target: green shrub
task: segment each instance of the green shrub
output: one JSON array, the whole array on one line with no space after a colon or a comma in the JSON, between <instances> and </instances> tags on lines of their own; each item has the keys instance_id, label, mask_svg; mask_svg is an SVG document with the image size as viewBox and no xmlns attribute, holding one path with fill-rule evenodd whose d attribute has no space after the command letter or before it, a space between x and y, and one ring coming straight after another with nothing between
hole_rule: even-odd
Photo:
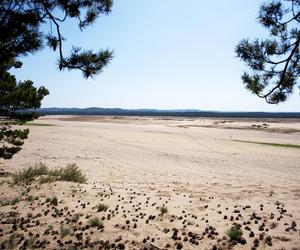
<instances>
[{"instance_id":1,"label":"green shrub","mask_svg":"<svg viewBox=\"0 0 300 250\"><path fill-rule=\"evenodd\" d=\"M103 223L98 219L100 218L95 217L94 218L90 218L88 221L88 225L92 227L98 227L103 225Z\"/></svg>"},{"instance_id":2,"label":"green shrub","mask_svg":"<svg viewBox=\"0 0 300 250\"><path fill-rule=\"evenodd\" d=\"M50 202L51 205L57 206L58 205L58 201L57 197L53 197Z\"/></svg>"},{"instance_id":3,"label":"green shrub","mask_svg":"<svg viewBox=\"0 0 300 250\"><path fill-rule=\"evenodd\" d=\"M168 213L168 211L167 207L163 206L161 207L160 208L160 213L163 215L167 213Z\"/></svg>"},{"instance_id":4,"label":"green shrub","mask_svg":"<svg viewBox=\"0 0 300 250\"><path fill-rule=\"evenodd\" d=\"M71 219L72 222L76 222L79 221L80 217L80 215L81 214L77 213L73 215Z\"/></svg>"},{"instance_id":5,"label":"green shrub","mask_svg":"<svg viewBox=\"0 0 300 250\"><path fill-rule=\"evenodd\" d=\"M65 181L81 183L85 183L87 182L87 178L83 175L81 171L76 164L68 164L66 168L61 168L59 169L60 175L59 180L61 181Z\"/></svg>"},{"instance_id":6,"label":"green shrub","mask_svg":"<svg viewBox=\"0 0 300 250\"><path fill-rule=\"evenodd\" d=\"M62 238L70 234L71 232L70 228L66 227L65 228L62 224L60 228L60 233Z\"/></svg>"},{"instance_id":7,"label":"green shrub","mask_svg":"<svg viewBox=\"0 0 300 250\"><path fill-rule=\"evenodd\" d=\"M45 164L41 163L39 164L32 167L33 166L31 166L20 171L13 175L13 179L16 184L19 183L29 183L36 179L38 176L39 178L40 183L48 183L56 181L64 181L80 183L84 183L88 182L86 177L81 171L76 164L69 164L65 167L58 168L54 169L49 169Z\"/></svg>"},{"instance_id":8,"label":"green shrub","mask_svg":"<svg viewBox=\"0 0 300 250\"><path fill-rule=\"evenodd\" d=\"M10 204L13 205L15 205L20 202L20 201L19 197L14 198L13 200L11 200Z\"/></svg>"},{"instance_id":9,"label":"green shrub","mask_svg":"<svg viewBox=\"0 0 300 250\"><path fill-rule=\"evenodd\" d=\"M100 204L96 205L97 211L100 212L105 211L103 212L107 211L108 207L108 206L102 203L98 203Z\"/></svg>"},{"instance_id":10,"label":"green shrub","mask_svg":"<svg viewBox=\"0 0 300 250\"><path fill-rule=\"evenodd\" d=\"M15 174L13 175L13 179L15 183L28 183L34 180L35 177L45 175L48 173L48 168L43 164L41 163L32 167L31 166L25 169L21 170L20 170Z\"/></svg>"},{"instance_id":11,"label":"green shrub","mask_svg":"<svg viewBox=\"0 0 300 250\"><path fill-rule=\"evenodd\" d=\"M16 197L10 200L8 199L3 200L0 200L0 206L15 205L20 202L20 198L18 197Z\"/></svg>"},{"instance_id":12,"label":"green shrub","mask_svg":"<svg viewBox=\"0 0 300 250\"><path fill-rule=\"evenodd\" d=\"M243 234L242 230L238 227L233 227L226 232L226 233L229 238L231 241L238 240Z\"/></svg>"}]
</instances>

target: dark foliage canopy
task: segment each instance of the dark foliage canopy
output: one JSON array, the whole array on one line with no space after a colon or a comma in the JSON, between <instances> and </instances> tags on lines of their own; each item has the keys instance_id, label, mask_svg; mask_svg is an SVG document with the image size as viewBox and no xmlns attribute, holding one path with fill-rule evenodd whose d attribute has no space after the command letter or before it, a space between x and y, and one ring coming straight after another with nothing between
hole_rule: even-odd
<instances>
[{"instance_id":1,"label":"dark foliage canopy","mask_svg":"<svg viewBox=\"0 0 300 250\"><path fill-rule=\"evenodd\" d=\"M84 77L88 78L101 72L103 68L107 65L112 58L112 51L107 49L96 52L89 50L84 50L79 47L74 47L68 56L64 55L63 48L63 44L65 40L61 32L61 26L69 19L77 19L80 31L91 25L102 14L108 14L111 10L112 4L112 0L2 0L0 3L0 158L8 159L18 152L28 135L29 130L16 128L14 125L20 125L37 117L36 113L23 113L22 110L39 108L44 97L49 94L48 90L44 87L35 88L31 80L19 81L18 83L15 76L9 72L13 68L20 68L23 64L18 60L22 57L33 53L48 46L54 51L58 51L58 70L68 69L70 70L74 69L82 71ZM49 33L46 34L41 28L45 24L49 25Z\"/></svg>"},{"instance_id":2,"label":"dark foliage canopy","mask_svg":"<svg viewBox=\"0 0 300 250\"><path fill-rule=\"evenodd\" d=\"M300 68L300 0L274 0L265 2L260 8L258 20L263 26L269 30L270 34L270 38L262 40L258 39L251 41L247 39L242 40L237 46L235 50L237 56L251 69L243 74L242 80L248 90L260 97L265 99L267 103L273 104L277 104L286 100L288 96L292 93L299 84Z\"/></svg>"},{"instance_id":3,"label":"dark foliage canopy","mask_svg":"<svg viewBox=\"0 0 300 250\"><path fill-rule=\"evenodd\" d=\"M69 19L77 19L79 30L82 30L90 25L102 14L108 14L111 10L112 4L112 0L2 0L0 6L0 65L6 64L8 60L29 54L43 48L44 44L50 47L55 51L58 50L59 55L58 64L58 69L77 69L82 71L85 78L87 78L98 73L108 64L112 57L112 51L107 49L96 52L89 50L83 50L79 47L74 47L68 56L65 56L63 52L63 43L65 39L62 35L61 30L63 23ZM49 33L45 34L41 29L41 25L46 23L49 24Z\"/></svg>"}]
</instances>

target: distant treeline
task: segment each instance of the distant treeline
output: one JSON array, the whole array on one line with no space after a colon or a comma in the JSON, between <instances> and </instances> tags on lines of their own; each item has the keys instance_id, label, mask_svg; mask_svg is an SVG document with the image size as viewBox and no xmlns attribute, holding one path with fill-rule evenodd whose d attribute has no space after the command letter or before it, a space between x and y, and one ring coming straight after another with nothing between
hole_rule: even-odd
<instances>
[{"instance_id":1,"label":"distant treeline","mask_svg":"<svg viewBox=\"0 0 300 250\"><path fill-rule=\"evenodd\" d=\"M41 109L33 110L43 115L98 115L121 116L164 116L187 117L210 117L233 118L300 118L300 112L226 112L212 111L190 110L167 110L145 109L130 109L108 108L86 108L82 109L76 108L41 108ZM32 109L27 111L33 111Z\"/></svg>"}]
</instances>

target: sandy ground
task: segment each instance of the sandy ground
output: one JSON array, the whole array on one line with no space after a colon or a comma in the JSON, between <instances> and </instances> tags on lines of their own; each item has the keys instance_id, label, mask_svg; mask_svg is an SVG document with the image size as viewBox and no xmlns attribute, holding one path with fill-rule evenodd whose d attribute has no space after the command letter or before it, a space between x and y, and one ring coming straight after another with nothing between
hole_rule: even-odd
<instances>
[{"instance_id":1,"label":"sandy ground","mask_svg":"<svg viewBox=\"0 0 300 250\"><path fill-rule=\"evenodd\" d=\"M1 199L10 199L19 194L22 200L15 206L1 206L0 211L2 219L0 226L0 240L5 241L14 231L4 218L24 218L31 212L30 226L24 235L40 241L35 246L53 250L57 247L63 249L92 248L134 249L300 249L300 148L263 145L249 142L256 142L300 145L300 120L205 119L117 117L65 116L47 116L39 119L30 126L30 135L22 149L12 160L0 161L0 168L4 171L14 173L22 168L42 162L50 167L63 166L69 163L76 163L88 178L88 184L79 184L59 182L22 187L11 185L3 176ZM243 233L242 240L230 241L226 233L232 227L239 227ZM88 219L95 216L100 218L105 228L85 228ZM47 197L56 195L60 202L56 208L42 201ZM62 224L68 226L72 233L63 238L58 231ZM97 212L94 205L102 203L109 207L108 211ZM79 222L67 222L75 213L82 213ZM50 210L61 209L62 214L55 216L44 212ZM29 194L43 198L28 202L27 198ZM169 212L161 216L159 209L164 205ZM42 234L49 225L54 225L49 234ZM47 242L42 246L40 242L43 238ZM83 237L77 237L78 232L83 232ZM21 189L27 188L25 194Z\"/></svg>"}]
</instances>

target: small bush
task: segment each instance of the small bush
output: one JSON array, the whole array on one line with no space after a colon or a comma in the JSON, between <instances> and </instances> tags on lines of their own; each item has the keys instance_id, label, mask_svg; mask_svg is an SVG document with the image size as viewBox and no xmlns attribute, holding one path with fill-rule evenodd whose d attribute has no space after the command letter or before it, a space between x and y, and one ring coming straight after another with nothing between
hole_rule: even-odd
<instances>
[{"instance_id":1,"label":"small bush","mask_svg":"<svg viewBox=\"0 0 300 250\"><path fill-rule=\"evenodd\" d=\"M100 222L99 218L95 217L93 218L92 218L88 220L88 225L92 227L98 227L103 225L101 221Z\"/></svg>"},{"instance_id":2,"label":"small bush","mask_svg":"<svg viewBox=\"0 0 300 250\"><path fill-rule=\"evenodd\" d=\"M236 227L233 227L226 232L226 233L230 240L233 241L238 240L243 234L242 230L240 228Z\"/></svg>"},{"instance_id":3,"label":"small bush","mask_svg":"<svg viewBox=\"0 0 300 250\"><path fill-rule=\"evenodd\" d=\"M55 196L51 198L49 196L46 200L46 202L51 204L52 205L57 206L58 204L58 200L56 196Z\"/></svg>"},{"instance_id":4,"label":"small bush","mask_svg":"<svg viewBox=\"0 0 300 250\"><path fill-rule=\"evenodd\" d=\"M31 195L30 194L27 198L26 196L26 201L30 202L34 201L35 197Z\"/></svg>"},{"instance_id":5,"label":"small bush","mask_svg":"<svg viewBox=\"0 0 300 250\"><path fill-rule=\"evenodd\" d=\"M168 211L167 207L163 206L161 208L160 206L160 211L161 215L165 215L164 214L168 213Z\"/></svg>"},{"instance_id":6,"label":"small bush","mask_svg":"<svg viewBox=\"0 0 300 250\"><path fill-rule=\"evenodd\" d=\"M64 227L62 224L60 228L60 233L62 238L70 234L71 232L71 231L68 227Z\"/></svg>"},{"instance_id":7,"label":"small bush","mask_svg":"<svg viewBox=\"0 0 300 250\"><path fill-rule=\"evenodd\" d=\"M57 206L58 205L58 201L57 197L53 197L50 203L52 205Z\"/></svg>"},{"instance_id":8,"label":"small bush","mask_svg":"<svg viewBox=\"0 0 300 250\"><path fill-rule=\"evenodd\" d=\"M71 221L75 223L76 222L78 222L80 218L80 214L78 213L77 213L73 215L71 219Z\"/></svg>"},{"instance_id":9,"label":"small bush","mask_svg":"<svg viewBox=\"0 0 300 250\"><path fill-rule=\"evenodd\" d=\"M41 163L32 167L31 166L25 169L18 171L19 172L12 176L15 183L29 183L34 180L35 177L45 175L48 173L48 168L43 164Z\"/></svg>"},{"instance_id":10,"label":"small bush","mask_svg":"<svg viewBox=\"0 0 300 250\"><path fill-rule=\"evenodd\" d=\"M86 177L83 175L81 171L76 164L70 164L65 168L60 168L60 176L59 180L61 181L65 181L81 183L86 183L87 181Z\"/></svg>"},{"instance_id":11,"label":"small bush","mask_svg":"<svg viewBox=\"0 0 300 250\"><path fill-rule=\"evenodd\" d=\"M81 171L76 164L68 164L66 167L62 168L50 169L44 164L40 163L40 164L30 167L21 170L14 175L13 174L13 179L16 184L19 183L29 183L36 179L38 176L39 178L40 183L48 183L56 181L64 181L80 183L84 183L88 182L86 177Z\"/></svg>"},{"instance_id":12,"label":"small bush","mask_svg":"<svg viewBox=\"0 0 300 250\"><path fill-rule=\"evenodd\" d=\"M20 199L17 197L13 199L10 203L11 205L15 205L20 202Z\"/></svg>"},{"instance_id":13,"label":"small bush","mask_svg":"<svg viewBox=\"0 0 300 250\"><path fill-rule=\"evenodd\" d=\"M20 202L20 201L19 197L16 197L11 200L6 199L8 200L0 200L0 206L15 205Z\"/></svg>"},{"instance_id":14,"label":"small bush","mask_svg":"<svg viewBox=\"0 0 300 250\"><path fill-rule=\"evenodd\" d=\"M105 211L103 212L107 211L108 207L107 205L101 203L97 205L96 204L97 211L100 212Z\"/></svg>"}]
</instances>

